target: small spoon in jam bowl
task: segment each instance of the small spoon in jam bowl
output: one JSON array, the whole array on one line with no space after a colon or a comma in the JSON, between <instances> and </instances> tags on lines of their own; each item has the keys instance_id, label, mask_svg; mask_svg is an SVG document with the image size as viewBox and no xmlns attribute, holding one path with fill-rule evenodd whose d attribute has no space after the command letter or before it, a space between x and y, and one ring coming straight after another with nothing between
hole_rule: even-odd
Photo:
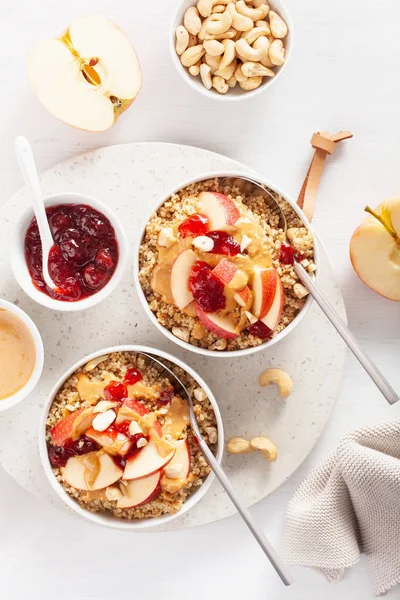
<instances>
[{"instance_id":1,"label":"small spoon in jam bowl","mask_svg":"<svg viewBox=\"0 0 400 600\"><path fill-rule=\"evenodd\" d=\"M42 249L42 266L43 278L47 286L55 292L62 295L63 291L55 284L50 275L48 267L50 253L55 244L48 221L43 201L43 195L41 189L31 146L26 138L22 136L18 136L15 141L15 151L22 174L27 187L31 193L32 203L39 231Z\"/></svg>"}]
</instances>

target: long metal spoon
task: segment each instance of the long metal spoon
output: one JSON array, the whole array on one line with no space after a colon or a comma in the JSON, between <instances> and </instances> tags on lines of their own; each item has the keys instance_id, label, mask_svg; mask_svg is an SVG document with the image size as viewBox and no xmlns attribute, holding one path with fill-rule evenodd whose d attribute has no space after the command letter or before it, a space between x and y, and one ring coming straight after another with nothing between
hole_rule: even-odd
<instances>
[{"instance_id":1,"label":"long metal spoon","mask_svg":"<svg viewBox=\"0 0 400 600\"><path fill-rule=\"evenodd\" d=\"M240 515L253 535L282 581L287 586L292 584L293 580L287 567L266 538L254 520L245 504L236 493L231 484L227 476L219 464L203 438L198 425L194 410L192 399L187 389L179 378L174 374L172 370L159 360L152 355L145 353L138 353L155 363L163 370L167 372L169 378L172 377L177 384L175 391L183 392L188 401L190 422L200 448L207 462L231 500Z\"/></svg>"},{"instance_id":2,"label":"long metal spoon","mask_svg":"<svg viewBox=\"0 0 400 600\"><path fill-rule=\"evenodd\" d=\"M27 187L31 194L31 198L40 236L42 248L42 266L43 278L47 286L54 291L59 291L57 286L52 279L49 273L48 267L49 253L54 244L54 240L49 225L43 201L43 195L41 190L31 146L25 137L20 136L15 139L15 153L24 179Z\"/></svg>"},{"instance_id":3,"label":"long metal spoon","mask_svg":"<svg viewBox=\"0 0 400 600\"><path fill-rule=\"evenodd\" d=\"M350 331L347 326L329 302L321 292L301 264L295 260L294 267L296 273L303 284L345 342L386 399L389 404L394 404L399 400L399 396L375 364L360 346L356 339ZM276 198L273 193L254 180L242 176L239 178L223 178L223 185L235 186L247 193L255 192L262 195L266 203L271 209L273 213L279 218L278 226L283 230L286 236L287 229L287 225L285 216Z\"/></svg>"}]
</instances>

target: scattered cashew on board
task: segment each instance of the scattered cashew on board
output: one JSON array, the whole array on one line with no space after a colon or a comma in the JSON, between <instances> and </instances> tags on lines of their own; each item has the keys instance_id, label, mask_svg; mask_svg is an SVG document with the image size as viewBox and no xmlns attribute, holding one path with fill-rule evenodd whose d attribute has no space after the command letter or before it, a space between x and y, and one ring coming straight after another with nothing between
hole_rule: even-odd
<instances>
[{"instance_id":1,"label":"scattered cashew on board","mask_svg":"<svg viewBox=\"0 0 400 600\"><path fill-rule=\"evenodd\" d=\"M293 387L292 379L288 373L281 369L275 368L270 368L265 371L261 374L259 378L259 382L262 387L265 387L271 384L276 384L278 388L281 397L284 399L288 398L292 391Z\"/></svg>"},{"instance_id":2,"label":"scattered cashew on board","mask_svg":"<svg viewBox=\"0 0 400 600\"><path fill-rule=\"evenodd\" d=\"M269 438L262 436L251 438L250 442L243 438L235 437L229 439L226 445L227 452L231 454L248 454L254 451L261 453L268 462L275 462L278 455L278 451L276 446Z\"/></svg>"}]
</instances>

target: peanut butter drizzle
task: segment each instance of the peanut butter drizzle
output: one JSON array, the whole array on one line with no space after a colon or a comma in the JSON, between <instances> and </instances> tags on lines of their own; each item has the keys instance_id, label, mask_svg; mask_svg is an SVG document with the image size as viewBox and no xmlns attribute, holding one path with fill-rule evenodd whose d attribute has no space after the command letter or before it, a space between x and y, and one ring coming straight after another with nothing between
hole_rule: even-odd
<instances>
[{"instance_id":1,"label":"peanut butter drizzle","mask_svg":"<svg viewBox=\"0 0 400 600\"><path fill-rule=\"evenodd\" d=\"M95 378L90 379L86 374L81 372L77 374L78 383L77 384L77 391L81 399L91 406L104 397L104 388L112 381L116 379L108 372L103 373L103 381Z\"/></svg>"},{"instance_id":2,"label":"peanut butter drizzle","mask_svg":"<svg viewBox=\"0 0 400 600\"><path fill-rule=\"evenodd\" d=\"M127 385L128 397L131 399L141 398L146 399L156 399L159 394L160 386L156 384L152 386L146 386L141 380L133 385Z\"/></svg>"},{"instance_id":3,"label":"peanut butter drizzle","mask_svg":"<svg viewBox=\"0 0 400 600\"><path fill-rule=\"evenodd\" d=\"M189 412L187 402L176 395L172 400L167 413L165 415L165 422L162 428L163 438L165 435L169 435L175 440L180 439L183 433L189 424Z\"/></svg>"}]
</instances>

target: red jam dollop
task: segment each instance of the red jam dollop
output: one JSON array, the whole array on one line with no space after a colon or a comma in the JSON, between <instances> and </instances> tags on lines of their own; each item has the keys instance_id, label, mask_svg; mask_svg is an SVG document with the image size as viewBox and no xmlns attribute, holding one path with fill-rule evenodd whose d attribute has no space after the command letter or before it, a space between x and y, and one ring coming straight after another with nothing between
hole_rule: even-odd
<instances>
[{"instance_id":1,"label":"red jam dollop","mask_svg":"<svg viewBox=\"0 0 400 600\"><path fill-rule=\"evenodd\" d=\"M234 256L240 253L240 246L234 239L231 235L224 231L212 231L205 234L205 235L213 240L214 246L210 253L230 256Z\"/></svg>"},{"instance_id":2,"label":"red jam dollop","mask_svg":"<svg viewBox=\"0 0 400 600\"><path fill-rule=\"evenodd\" d=\"M124 378L124 381L125 385L133 385L142 380L142 375L140 371L134 368L129 368Z\"/></svg>"},{"instance_id":3,"label":"red jam dollop","mask_svg":"<svg viewBox=\"0 0 400 600\"><path fill-rule=\"evenodd\" d=\"M39 232L35 217L31 222L25 236L25 257L31 278L36 288L42 292L55 299L66 301L78 301L94 294L106 285L114 273L118 260L118 245L113 227L108 219L101 213L87 205L73 204L51 206L46 209L48 219L55 243L49 254L49 274L59 289L55 291L47 287L43 279L42 266L42 250Z\"/></svg>"},{"instance_id":4,"label":"red jam dollop","mask_svg":"<svg viewBox=\"0 0 400 600\"><path fill-rule=\"evenodd\" d=\"M286 265L293 265L294 263L294 259L295 255L294 248L291 246L286 244L282 244L280 249L279 258L280 263Z\"/></svg>"},{"instance_id":5,"label":"red jam dollop","mask_svg":"<svg viewBox=\"0 0 400 600\"><path fill-rule=\"evenodd\" d=\"M107 400L112 401L121 401L128 397L127 387L124 383L116 381L111 381L104 389L104 395Z\"/></svg>"},{"instance_id":6,"label":"red jam dollop","mask_svg":"<svg viewBox=\"0 0 400 600\"><path fill-rule=\"evenodd\" d=\"M194 237L198 236L203 235L209 230L209 221L207 216L200 214L196 213L186 219L179 225L178 230L181 238L185 238L190 236Z\"/></svg>"},{"instance_id":7,"label":"red jam dollop","mask_svg":"<svg viewBox=\"0 0 400 600\"><path fill-rule=\"evenodd\" d=\"M205 312L213 312L225 308L226 300L224 293L224 285L212 272L210 265L202 261L196 261L192 267L189 279L189 287L196 301Z\"/></svg>"},{"instance_id":8,"label":"red jam dollop","mask_svg":"<svg viewBox=\"0 0 400 600\"><path fill-rule=\"evenodd\" d=\"M49 445L48 452L49 458L52 465L58 467L64 467L71 456L80 456L98 450L99 448L98 444L86 436L83 436L74 441L69 440L64 446L60 447Z\"/></svg>"},{"instance_id":9,"label":"red jam dollop","mask_svg":"<svg viewBox=\"0 0 400 600\"><path fill-rule=\"evenodd\" d=\"M249 333L253 335L262 339L266 339L271 337L273 331L261 321L260 320L252 324L248 329Z\"/></svg>"}]
</instances>

